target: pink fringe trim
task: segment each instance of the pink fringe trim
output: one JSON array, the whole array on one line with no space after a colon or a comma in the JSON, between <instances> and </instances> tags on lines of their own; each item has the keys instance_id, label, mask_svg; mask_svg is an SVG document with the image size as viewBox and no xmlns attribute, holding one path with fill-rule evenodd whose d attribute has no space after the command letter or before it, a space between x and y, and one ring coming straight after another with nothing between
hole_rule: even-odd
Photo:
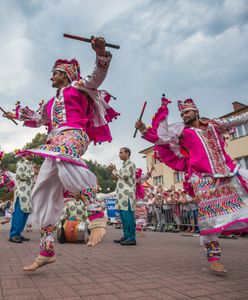
<instances>
[{"instance_id":1,"label":"pink fringe trim","mask_svg":"<svg viewBox=\"0 0 248 300\"><path fill-rule=\"evenodd\" d=\"M54 256L55 254L55 252L53 251L49 253L44 251L41 251L40 254L41 256L50 257Z\"/></svg>"},{"instance_id":2,"label":"pink fringe trim","mask_svg":"<svg viewBox=\"0 0 248 300\"><path fill-rule=\"evenodd\" d=\"M72 159L58 156L55 156L51 154L45 153L41 153L35 152L31 150L23 150L25 151L21 151L19 155L25 155L23 156L30 154L32 154L40 156L47 158L50 158L55 160L58 159L81 166L87 169L88 169L88 167L85 163L81 162L77 162L77 161Z\"/></svg>"},{"instance_id":3,"label":"pink fringe trim","mask_svg":"<svg viewBox=\"0 0 248 300\"><path fill-rule=\"evenodd\" d=\"M108 125L102 125L104 126L96 127L90 127L86 128L86 132L89 137L91 141L94 141L94 143L110 142L112 141L112 137Z\"/></svg>"},{"instance_id":4,"label":"pink fringe trim","mask_svg":"<svg viewBox=\"0 0 248 300\"><path fill-rule=\"evenodd\" d=\"M207 230L204 230L200 232L200 235L204 235L214 233L222 233L223 235L227 235L231 233L235 233L244 232L248 231L248 224L247 224L247 228L236 229L232 230L224 230L226 229L232 225L239 223L244 223L248 223L248 218L244 218L246 219L242 219L236 220L232 222L218 228L211 229Z\"/></svg>"},{"instance_id":5,"label":"pink fringe trim","mask_svg":"<svg viewBox=\"0 0 248 300\"><path fill-rule=\"evenodd\" d=\"M28 121L24 121L24 125L28 127L35 128L37 128L37 124L36 121L32 121L30 120Z\"/></svg>"},{"instance_id":6,"label":"pink fringe trim","mask_svg":"<svg viewBox=\"0 0 248 300\"><path fill-rule=\"evenodd\" d=\"M98 213L97 213L88 217L89 220L92 221L99 218L103 218L104 216L104 212L100 212Z\"/></svg>"},{"instance_id":7,"label":"pink fringe trim","mask_svg":"<svg viewBox=\"0 0 248 300\"><path fill-rule=\"evenodd\" d=\"M120 113L116 112L113 108L108 108L106 111L107 115L105 115L105 118L108 123L111 122L112 122L113 119L118 117L119 115L120 117Z\"/></svg>"},{"instance_id":8,"label":"pink fringe trim","mask_svg":"<svg viewBox=\"0 0 248 300\"><path fill-rule=\"evenodd\" d=\"M17 105L15 111L16 119L19 120L19 111L20 105Z\"/></svg>"}]
</instances>

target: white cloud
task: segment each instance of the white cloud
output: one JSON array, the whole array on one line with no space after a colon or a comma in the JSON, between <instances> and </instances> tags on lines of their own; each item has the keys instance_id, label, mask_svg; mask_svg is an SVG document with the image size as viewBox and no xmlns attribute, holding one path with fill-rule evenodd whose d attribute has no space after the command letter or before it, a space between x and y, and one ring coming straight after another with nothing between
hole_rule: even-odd
<instances>
[{"instance_id":1,"label":"white cloud","mask_svg":"<svg viewBox=\"0 0 248 300\"><path fill-rule=\"evenodd\" d=\"M15 150L16 149L22 149L25 145L31 141L38 132L45 132L45 129L41 130L32 128L32 129L25 127L22 126L22 122L21 124L20 121L18 126L12 123L12 121L5 119L1 119L1 123L0 132L1 141L0 145L2 150L6 152L11 152Z\"/></svg>"},{"instance_id":2,"label":"white cloud","mask_svg":"<svg viewBox=\"0 0 248 300\"><path fill-rule=\"evenodd\" d=\"M1 46L0 48L1 66L0 79L1 83L0 88L0 93L9 95L13 95L22 87L28 84L30 79L31 73L27 66L27 62L31 51L31 44L25 36L26 27L21 15L17 10L12 17L16 19L12 23L12 18L9 18L8 14L2 14L0 21L0 42ZM7 3L1 2L0 6L2 11L8 11L15 8L10 4L7 7Z\"/></svg>"},{"instance_id":3,"label":"white cloud","mask_svg":"<svg viewBox=\"0 0 248 300\"><path fill-rule=\"evenodd\" d=\"M118 99L113 105L117 111L121 111L121 117L111 125L114 141L110 144L90 147L86 156L106 164L111 161L119 163L118 153L121 146L131 147L133 160L139 165L144 166L144 161L138 153L143 148L150 146L138 136L133 140L134 122L139 114L144 101L149 101L143 118L148 124L160 102L161 93L165 92L173 101L170 110L171 122L180 119L176 105L176 99L195 98L203 116L215 117L230 112L233 100L247 103L248 31L248 3L244 0L210 1L187 0L149 1L137 0L119 1L114 0L98 1L81 1L77 0L65 1L1 1L1 9L11 12L8 17L3 15L0 21L0 39L2 47L0 53L3 60L0 76L2 84L0 88L0 103L10 110L17 98L35 108L41 98L49 99L54 93L49 81L51 66L58 57L70 58L75 57L79 59L82 71L85 75L92 70L94 63L94 56L88 44L61 38L64 32L86 36L93 34L104 35L109 42L121 44L121 50L112 50L113 58L108 76L102 87L113 93ZM32 129L4 125L0 131L1 143L10 148L15 146L19 147L35 133ZM14 68L15 75L9 71Z\"/></svg>"}]
</instances>

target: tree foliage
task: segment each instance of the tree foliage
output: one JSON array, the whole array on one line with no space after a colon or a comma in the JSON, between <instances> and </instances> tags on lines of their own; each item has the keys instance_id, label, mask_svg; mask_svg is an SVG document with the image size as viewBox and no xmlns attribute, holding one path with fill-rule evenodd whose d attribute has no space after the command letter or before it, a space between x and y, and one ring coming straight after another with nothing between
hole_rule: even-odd
<instances>
[{"instance_id":1,"label":"tree foliage","mask_svg":"<svg viewBox=\"0 0 248 300\"><path fill-rule=\"evenodd\" d=\"M24 147L26 149L31 149L36 148L45 143L46 141L47 135L44 133L38 133L32 140L31 142L26 144ZM32 161L38 165L39 165L40 167L44 160L44 158L39 156L34 156L36 157L32 158Z\"/></svg>"},{"instance_id":2,"label":"tree foliage","mask_svg":"<svg viewBox=\"0 0 248 300\"><path fill-rule=\"evenodd\" d=\"M90 161L85 160L86 163L89 168L96 176L98 180L99 184L101 188L101 192L104 193L108 193L114 191L116 187L116 183L113 180L110 173L105 165L102 165L95 161L89 160Z\"/></svg>"}]
</instances>

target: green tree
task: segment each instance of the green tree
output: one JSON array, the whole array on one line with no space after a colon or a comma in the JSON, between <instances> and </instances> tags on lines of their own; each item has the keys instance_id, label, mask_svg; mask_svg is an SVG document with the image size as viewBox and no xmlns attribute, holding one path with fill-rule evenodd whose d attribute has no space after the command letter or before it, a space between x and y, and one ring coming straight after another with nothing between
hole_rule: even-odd
<instances>
[{"instance_id":1,"label":"green tree","mask_svg":"<svg viewBox=\"0 0 248 300\"><path fill-rule=\"evenodd\" d=\"M17 158L16 158L14 153L12 152L8 153L5 153L4 157L1 162L1 169L4 170L8 170L12 172L15 172L16 168Z\"/></svg>"},{"instance_id":2,"label":"green tree","mask_svg":"<svg viewBox=\"0 0 248 300\"><path fill-rule=\"evenodd\" d=\"M92 160L85 160L86 163L89 168L96 176L98 180L99 184L101 188L101 192L106 193L114 191L116 187L116 183L114 182L110 173L105 165L102 165L95 161L94 163Z\"/></svg>"},{"instance_id":3,"label":"green tree","mask_svg":"<svg viewBox=\"0 0 248 300\"><path fill-rule=\"evenodd\" d=\"M31 149L36 148L45 143L46 141L47 135L44 133L37 133L30 143L28 143L23 147L26 149ZM36 157L32 158L32 161L38 165L39 165L40 167L44 160L44 158L39 156L34 156Z\"/></svg>"}]
</instances>

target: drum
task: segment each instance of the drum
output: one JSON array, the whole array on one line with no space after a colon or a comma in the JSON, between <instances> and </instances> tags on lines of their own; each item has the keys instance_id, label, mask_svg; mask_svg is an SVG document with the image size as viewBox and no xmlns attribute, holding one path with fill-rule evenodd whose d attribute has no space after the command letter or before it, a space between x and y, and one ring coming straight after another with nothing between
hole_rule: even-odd
<instances>
[{"instance_id":1,"label":"drum","mask_svg":"<svg viewBox=\"0 0 248 300\"><path fill-rule=\"evenodd\" d=\"M63 243L67 242L76 243L86 243L87 241L88 234L87 225L85 222L76 220L64 220L66 221L62 222L58 228L57 233L57 238L59 242Z\"/></svg>"}]
</instances>

